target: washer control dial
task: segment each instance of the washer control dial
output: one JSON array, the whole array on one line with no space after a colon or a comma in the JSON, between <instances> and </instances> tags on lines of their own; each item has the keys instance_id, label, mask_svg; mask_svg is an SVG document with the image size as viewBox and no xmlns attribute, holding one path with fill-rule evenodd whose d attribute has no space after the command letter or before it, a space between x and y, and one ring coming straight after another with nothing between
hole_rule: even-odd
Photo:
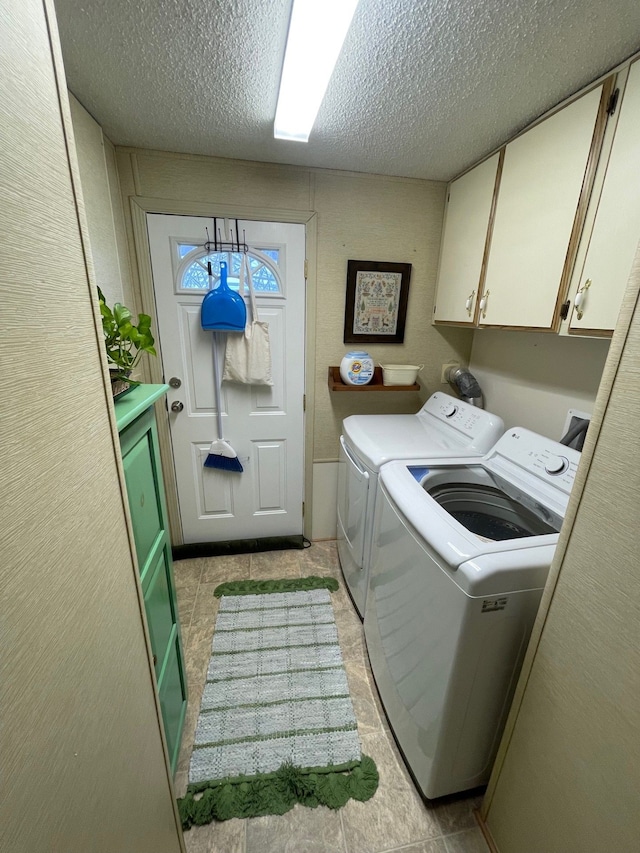
<instances>
[{"instance_id":1,"label":"washer control dial","mask_svg":"<svg viewBox=\"0 0 640 853\"><path fill-rule=\"evenodd\" d=\"M452 403L447 405L446 405L444 410L444 414L446 418L451 418L456 414L458 410L458 406Z\"/></svg>"},{"instance_id":2,"label":"washer control dial","mask_svg":"<svg viewBox=\"0 0 640 853\"><path fill-rule=\"evenodd\" d=\"M545 471L550 475L558 475L563 473L568 469L569 465L568 459L562 456L551 455L548 459L545 465Z\"/></svg>"}]
</instances>

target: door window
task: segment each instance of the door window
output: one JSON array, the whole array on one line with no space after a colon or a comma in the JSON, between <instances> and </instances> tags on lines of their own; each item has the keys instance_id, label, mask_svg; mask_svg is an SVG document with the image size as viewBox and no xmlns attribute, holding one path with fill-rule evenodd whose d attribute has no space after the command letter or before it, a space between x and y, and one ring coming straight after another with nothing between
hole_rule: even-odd
<instances>
[{"instance_id":1,"label":"door window","mask_svg":"<svg viewBox=\"0 0 640 853\"><path fill-rule=\"evenodd\" d=\"M220 275L220 262L225 261L228 266L229 274L227 282L230 288L237 291L239 287L239 276L241 265L242 254L234 252L209 252L200 245L177 243L176 247L179 263L176 277L177 293L192 293L196 291L207 292L210 288L208 274L208 263L211 262L214 288L218 285ZM261 247L251 249L249 256L254 292L269 295L282 295L282 281L279 268L283 252L280 247Z\"/></svg>"}]
</instances>

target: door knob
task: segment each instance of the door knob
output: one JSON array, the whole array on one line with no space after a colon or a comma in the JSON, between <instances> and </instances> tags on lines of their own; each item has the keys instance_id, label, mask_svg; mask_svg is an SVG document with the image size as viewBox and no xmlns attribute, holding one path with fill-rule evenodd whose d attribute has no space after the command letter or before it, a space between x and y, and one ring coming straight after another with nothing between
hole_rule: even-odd
<instances>
[{"instance_id":1,"label":"door knob","mask_svg":"<svg viewBox=\"0 0 640 853\"><path fill-rule=\"evenodd\" d=\"M169 384L172 388L176 389L180 387L181 387L182 382L181 381L178 377L173 377L169 380Z\"/></svg>"},{"instance_id":2,"label":"door knob","mask_svg":"<svg viewBox=\"0 0 640 853\"><path fill-rule=\"evenodd\" d=\"M171 403L171 411L177 413L181 412L183 410L184 406L182 402L178 401Z\"/></svg>"}]
</instances>

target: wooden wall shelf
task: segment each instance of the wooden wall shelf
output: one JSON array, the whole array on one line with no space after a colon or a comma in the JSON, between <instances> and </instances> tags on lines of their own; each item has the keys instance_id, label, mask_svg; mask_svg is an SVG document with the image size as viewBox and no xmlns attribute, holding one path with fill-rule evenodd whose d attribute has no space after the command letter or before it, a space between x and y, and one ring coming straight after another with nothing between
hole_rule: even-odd
<instances>
[{"instance_id":1,"label":"wooden wall shelf","mask_svg":"<svg viewBox=\"0 0 640 853\"><path fill-rule=\"evenodd\" d=\"M420 390L420 386L417 382L411 385L383 385L382 374L382 368L378 366L374 367L374 375L370 383L359 386L344 384L340 376L340 367L331 365L328 369L328 385L330 391L339 392L410 392Z\"/></svg>"}]
</instances>

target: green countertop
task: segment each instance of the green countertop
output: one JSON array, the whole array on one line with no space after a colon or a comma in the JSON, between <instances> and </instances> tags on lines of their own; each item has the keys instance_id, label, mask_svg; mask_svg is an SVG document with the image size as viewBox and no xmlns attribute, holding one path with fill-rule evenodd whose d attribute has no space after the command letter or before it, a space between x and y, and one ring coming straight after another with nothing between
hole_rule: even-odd
<instances>
[{"instance_id":1,"label":"green countertop","mask_svg":"<svg viewBox=\"0 0 640 853\"><path fill-rule=\"evenodd\" d=\"M169 386L165 384L141 384L130 391L114 402L118 431L120 432L159 399L167 393Z\"/></svg>"}]
</instances>

